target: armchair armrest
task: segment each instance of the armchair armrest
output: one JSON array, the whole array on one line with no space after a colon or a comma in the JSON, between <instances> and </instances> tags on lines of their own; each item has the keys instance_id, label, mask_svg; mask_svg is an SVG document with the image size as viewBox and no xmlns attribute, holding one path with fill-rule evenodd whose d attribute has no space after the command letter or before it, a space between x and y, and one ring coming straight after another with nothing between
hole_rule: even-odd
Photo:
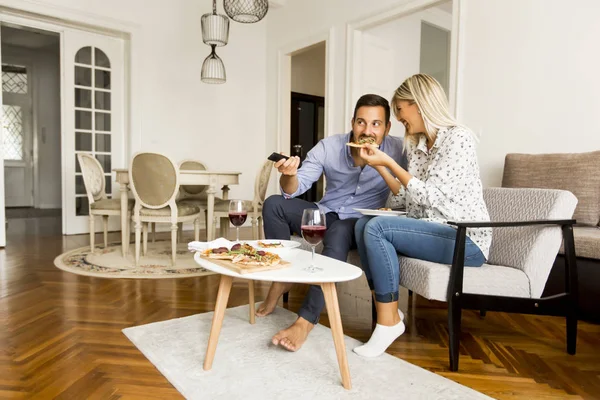
<instances>
[{"instance_id":1,"label":"armchair armrest","mask_svg":"<svg viewBox=\"0 0 600 400\"><path fill-rule=\"evenodd\" d=\"M542 225L560 225L562 232L565 246L566 264L566 291L577 292L576 284L577 277L573 230L573 226L577 221L574 219L560 219L558 220L540 220L499 222L483 221L468 221L460 222L448 221L449 225L456 226L457 230L453 261L451 266L448 287L448 302L451 304L462 301L458 298L462 295L463 286L464 264L464 257L466 241L466 233L468 228L499 227L512 227Z\"/></svg>"},{"instance_id":2,"label":"armchair armrest","mask_svg":"<svg viewBox=\"0 0 600 400\"><path fill-rule=\"evenodd\" d=\"M479 222L475 221L466 221L460 222L448 221L448 224L458 227L471 228L496 227L512 227L519 226L542 225L559 225L563 226L568 225L573 226L577 221L573 219L566 219L564 220L542 220L520 221L499 222L483 221Z\"/></svg>"}]
</instances>

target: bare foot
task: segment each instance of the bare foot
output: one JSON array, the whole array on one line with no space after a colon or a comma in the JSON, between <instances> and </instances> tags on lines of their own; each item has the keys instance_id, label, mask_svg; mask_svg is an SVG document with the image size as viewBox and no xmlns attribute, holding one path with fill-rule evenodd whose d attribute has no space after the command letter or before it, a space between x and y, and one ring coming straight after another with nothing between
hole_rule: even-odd
<instances>
[{"instance_id":1,"label":"bare foot","mask_svg":"<svg viewBox=\"0 0 600 400\"><path fill-rule=\"evenodd\" d=\"M298 351L306 340L310 332L314 328L313 324L301 317L299 317L291 326L286 329L279 331L272 339L272 343L275 345L280 345L290 351Z\"/></svg>"},{"instance_id":2,"label":"bare foot","mask_svg":"<svg viewBox=\"0 0 600 400\"><path fill-rule=\"evenodd\" d=\"M279 299L284 293L289 291L293 285L292 283L273 282L268 292L267 297L263 303L261 303L257 309L255 315L261 317L266 316L273 312L276 306Z\"/></svg>"}]
</instances>

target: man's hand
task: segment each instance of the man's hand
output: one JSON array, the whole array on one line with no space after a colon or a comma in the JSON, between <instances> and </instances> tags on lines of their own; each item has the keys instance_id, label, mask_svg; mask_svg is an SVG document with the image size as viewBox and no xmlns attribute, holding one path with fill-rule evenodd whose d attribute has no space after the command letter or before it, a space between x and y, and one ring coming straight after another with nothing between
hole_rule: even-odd
<instances>
[{"instance_id":1,"label":"man's hand","mask_svg":"<svg viewBox=\"0 0 600 400\"><path fill-rule=\"evenodd\" d=\"M274 164L274 168L278 169L281 174L287 176L295 176L297 173L298 167L300 163L300 158L296 156L293 156L286 160L283 159Z\"/></svg>"}]
</instances>

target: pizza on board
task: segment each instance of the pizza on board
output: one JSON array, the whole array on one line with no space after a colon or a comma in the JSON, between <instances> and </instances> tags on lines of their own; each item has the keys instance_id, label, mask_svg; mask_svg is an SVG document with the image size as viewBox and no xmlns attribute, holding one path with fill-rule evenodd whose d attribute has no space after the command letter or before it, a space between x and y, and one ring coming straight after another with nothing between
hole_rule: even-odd
<instances>
[{"instance_id":1,"label":"pizza on board","mask_svg":"<svg viewBox=\"0 0 600 400\"><path fill-rule=\"evenodd\" d=\"M230 249L223 247L208 249L204 250L201 254L207 258L225 260L229 260L233 263L243 265L273 266L277 265L281 262L281 258L275 254L263 251L257 250L253 247L247 244L236 244Z\"/></svg>"}]
</instances>

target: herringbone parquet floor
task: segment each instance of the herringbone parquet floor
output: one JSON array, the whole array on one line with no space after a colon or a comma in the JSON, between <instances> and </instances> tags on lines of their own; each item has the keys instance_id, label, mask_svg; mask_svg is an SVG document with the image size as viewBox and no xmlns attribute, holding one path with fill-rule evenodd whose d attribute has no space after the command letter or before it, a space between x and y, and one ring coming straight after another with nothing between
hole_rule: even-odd
<instances>
[{"instance_id":1,"label":"herringbone parquet floor","mask_svg":"<svg viewBox=\"0 0 600 400\"><path fill-rule=\"evenodd\" d=\"M59 234L60 222L57 218L10 220L7 248L0 251L0 398L29 399L177 399L182 397L120 331L126 327L211 311L216 297L218 278L214 276L190 279L150 280L114 280L79 276L63 272L52 265L54 257L65 250L85 245L89 241L86 236L64 237ZM408 330L388 351L396 356L496 398L505 399L600 399L600 326L580 322L577 356L570 356L565 352L565 322L559 318L489 313L484 320L475 312L464 312L459 373L448 371L446 312L442 304L430 302L416 296L409 304ZM359 321L344 321L345 333L360 340L366 340L370 333L370 315ZM233 286L230 307L247 303L247 286L241 282ZM298 309L303 295L303 288L291 292L289 308ZM261 299L267 293L265 285L258 289L257 298Z\"/></svg>"}]
</instances>

